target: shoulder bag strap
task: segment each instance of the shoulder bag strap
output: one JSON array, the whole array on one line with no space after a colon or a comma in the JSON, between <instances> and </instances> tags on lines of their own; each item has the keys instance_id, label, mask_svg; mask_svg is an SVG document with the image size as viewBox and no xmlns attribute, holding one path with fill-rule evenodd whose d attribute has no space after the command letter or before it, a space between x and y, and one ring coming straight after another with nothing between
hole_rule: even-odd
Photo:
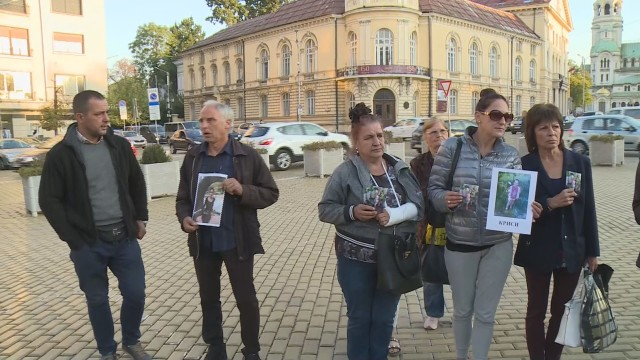
<instances>
[{"instance_id":1,"label":"shoulder bag strap","mask_svg":"<svg viewBox=\"0 0 640 360\"><path fill-rule=\"evenodd\" d=\"M458 137L457 141L456 148L452 161L451 165L452 164L449 175L446 185L446 189L451 190L453 181L453 179L457 165L460 155L462 144L462 138Z\"/></svg>"}]
</instances>

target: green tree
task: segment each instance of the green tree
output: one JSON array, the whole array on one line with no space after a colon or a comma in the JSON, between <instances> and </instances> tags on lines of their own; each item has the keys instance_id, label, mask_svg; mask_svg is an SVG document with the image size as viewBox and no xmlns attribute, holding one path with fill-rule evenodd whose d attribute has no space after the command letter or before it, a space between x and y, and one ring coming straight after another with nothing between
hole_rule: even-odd
<instances>
[{"instance_id":1,"label":"green tree","mask_svg":"<svg viewBox=\"0 0 640 360\"><path fill-rule=\"evenodd\" d=\"M54 101L53 103L45 105L39 110L42 116L40 123L41 128L48 131L54 131L54 135L58 135L58 130L65 125L65 120L73 120L73 116L69 104L64 100L64 96L62 93L62 88L57 87L55 90Z\"/></svg>"},{"instance_id":2,"label":"green tree","mask_svg":"<svg viewBox=\"0 0 640 360\"><path fill-rule=\"evenodd\" d=\"M591 78L588 72L579 65L572 61L569 62L570 84L570 98L571 96L575 108L580 107L584 109L586 104L587 105L591 104L593 100L590 91L592 84Z\"/></svg>"},{"instance_id":3,"label":"green tree","mask_svg":"<svg viewBox=\"0 0 640 360\"><path fill-rule=\"evenodd\" d=\"M109 116L112 127L121 127L126 123L120 119L118 103L121 100L125 100L127 104L127 118L126 122L130 124L135 120L144 122L149 120L149 114L147 98L147 84L139 75L133 62L128 59L121 59L109 70L109 82L107 97L109 108ZM134 115L134 103L137 102L138 113Z\"/></svg>"},{"instance_id":4,"label":"green tree","mask_svg":"<svg viewBox=\"0 0 640 360\"><path fill-rule=\"evenodd\" d=\"M192 17L188 17L170 27L169 31L171 35L167 40L168 52L168 57L174 60L184 51L205 38L205 34L201 25L197 25Z\"/></svg>"},{"instance_id":5,"label":"green tree","mask_svg":"<svg viewBox=\"0 0 640 360\"><path fill-rule=\"evenodd\" d=\"M134 41L129 44L129 48L133 55L135 64L138 72L142 78L148 78L154 72L155 68L162 64L167 57L169 52L168 44L168 40L171 35L168 27L162 25L158 25L152 22L139 26Z\"/></svg>"},{"instance_id":6,"label":"green tree","mask_svg":"<svg viewBox=\"0 0 640 360\"><path fill-rule=\"evenodd\" d=\"M205 0L207 4L212 10L212 14L205 19L213 23L218 23L228 25L232 25L245 20L257 17L258 16L275 12L284 4L291 2L293 0L209 0Z\"/></svg>"}]
</instances>

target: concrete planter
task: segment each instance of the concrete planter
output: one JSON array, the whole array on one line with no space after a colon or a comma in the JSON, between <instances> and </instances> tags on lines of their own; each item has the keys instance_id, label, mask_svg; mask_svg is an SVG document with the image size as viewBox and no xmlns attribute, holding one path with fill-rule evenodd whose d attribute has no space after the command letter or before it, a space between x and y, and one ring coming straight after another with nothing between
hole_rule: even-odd
<instances>
[{"instance_id":1,"label":"concrete planter","mask_svg":"<svg viewBox=\"0 0 640 360\"><path fill-rule=\"evenodd\" d=\"M304 171L306 176L318 176L322 178L325 175L331 175L334 170L343 162L343 149L321 149L319 150L304 150Z\"/></svg>"},{"instance_id":2,"label":"concrete planter","mask_svg":"<svg viewBox=\"0 0 640 360\"><path fill-rule=\"evenodd\" d=\"M525 139L525 137L523 136L518 138L517 151L518 149L519 154L521 157L528 154L529 153Z\"/></svg>"},{"instance_id":3,"label":"concrete planter","mask_svg":"<svg viewBox=\"0 0 640 360\"><path fill-rule=\"evenodd\" d=\"M41 210L39 206L39 189L41 178L41 176L33 176L26 178L22 178L23 190L25 205L27 213L33 215L31 216L36 217Z\"/></svg>"},{"instance_id":4,"label":"concrete planter","mask_svg":"<svg viewBox=\"0 0 640 360\"><path fill-rule=\"evenodd\" d=\"M179 183L179 173L180 163L177 161L171 161L171 162L148 164L142 164L141 167L145 180L147 193L147 201L152 200L150 198L177 194L177 191Z\"/></svg>"},{"instance_id":5,"label":"concrete planter","mask_svg":"<svg viewBox=\"0 0 640 360\"><path fill-rule=\"evenodd\" d=\"M607 143L599 141L589 141L589 155L592 165L600 165L615 166L624 164L624 140L616 140L612 143Z\"/></svg>"},{"instance_id":6,"label":"concrete planter","mask_svg":"<svg viewBox=\"0 0 640 360\"><path fill-rule=\"evenodd\" d=\"M404 142L400 143L389 143L385 145L385 152L386 152L399 158L404 161L405 159L405 146ZM428 148L427 147L423 147L423 151Z\"/></svg>"}]
</instances>

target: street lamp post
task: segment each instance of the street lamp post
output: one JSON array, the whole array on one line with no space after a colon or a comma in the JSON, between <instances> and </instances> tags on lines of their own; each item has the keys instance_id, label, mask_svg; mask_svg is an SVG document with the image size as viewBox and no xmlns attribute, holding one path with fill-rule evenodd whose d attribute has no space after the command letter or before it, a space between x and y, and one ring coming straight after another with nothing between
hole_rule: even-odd
<instances>
[{"instance_id":1,"label":"street lamp post","mask_svg":"<svg viewBox=\"0 0 640 360\"><path fill-rule=\"evenodd\" d=\"M157 67L154 67L154 68L163 72L166 74L167 86L167 99L168 105L167 114L168 118L167 119L169 123L171 120L172 110L171 106L170 87L170 75L168 71L161 69Z\"/></svg>"}]
</instances>

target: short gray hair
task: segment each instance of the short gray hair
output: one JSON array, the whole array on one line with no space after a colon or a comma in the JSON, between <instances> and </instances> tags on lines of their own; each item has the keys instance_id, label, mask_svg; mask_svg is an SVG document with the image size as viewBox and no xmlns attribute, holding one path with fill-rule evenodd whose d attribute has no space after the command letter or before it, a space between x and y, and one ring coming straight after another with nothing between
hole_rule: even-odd
<instances>
[{"instance_id":1,"label":"short gray hair","mask_svg":"<svg viewBox=\"0 0 640 360\"><path fill-rule=\"evenodd\" d=\"M223 103L221 103L215 100L208 100L203 103L201 108L201 112L208 107L212 107L218 111L222 117L226 120L231 120L231 125L233 128L234 114L233 109L229 106Z\"/></svg>"}]
</instances>

